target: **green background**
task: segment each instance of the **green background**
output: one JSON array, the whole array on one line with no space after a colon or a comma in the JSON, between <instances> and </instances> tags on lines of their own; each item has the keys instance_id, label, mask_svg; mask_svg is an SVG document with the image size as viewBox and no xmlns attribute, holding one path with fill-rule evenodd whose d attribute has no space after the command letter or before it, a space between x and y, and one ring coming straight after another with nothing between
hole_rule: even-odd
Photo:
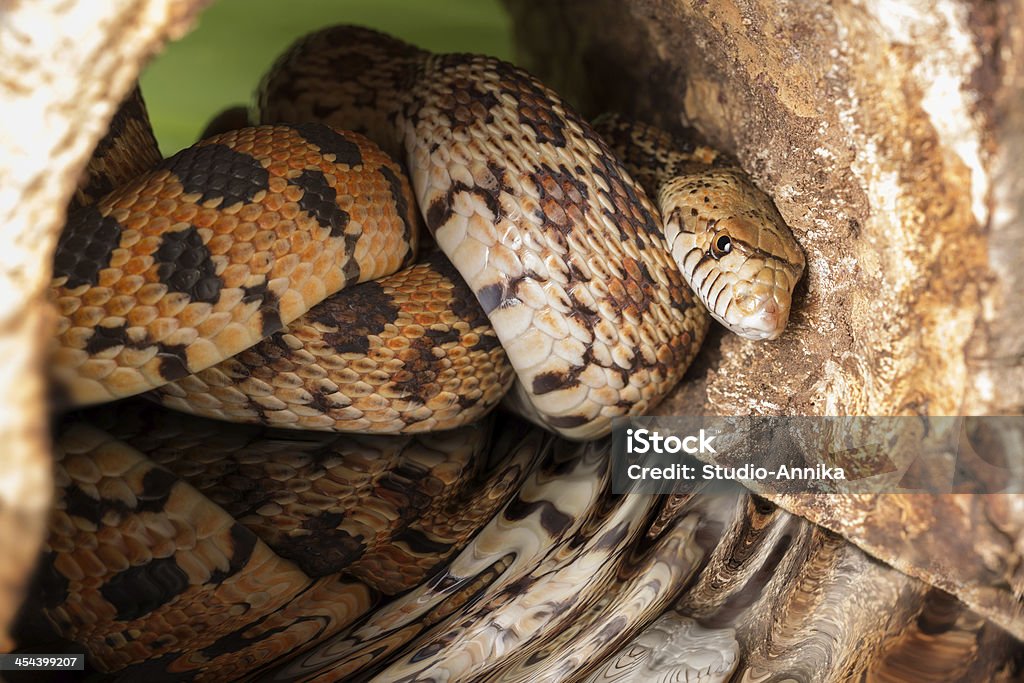
<instances>
[{"instance_id":1,"label":"green background","mask_svg":"<svg viewBox=\"0 0 1024 683\"><path fill-rule=\"evenodd\" d=\"M230 105L249 104L259 80L280 53L298 37L316 29L343 22L373 27L433 51L462 51L484 53L510 60L512 53L509 19L497 0L219 0L200 15L195 30L180 41L171 44L146 68L141 80L143 93L163 154L169 155L193 143L212 116Z\"/></svg>"}]
</instances>

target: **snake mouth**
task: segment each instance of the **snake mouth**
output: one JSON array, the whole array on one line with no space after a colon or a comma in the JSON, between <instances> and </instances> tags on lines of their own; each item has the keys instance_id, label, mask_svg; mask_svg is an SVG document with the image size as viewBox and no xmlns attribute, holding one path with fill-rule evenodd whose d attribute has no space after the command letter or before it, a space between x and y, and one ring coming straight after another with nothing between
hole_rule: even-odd
<instances>
[{"instance_id":1,"label":"snake mouth","mask_svg":"<svg viewBox=\"0 0 1024 683\"><path fill-rule=\"evenodd\" d=\"M741 314L727 325L735 332L745 338L753 340L773 340L779 337L785 329L789 317L791 297L788 292L773 287L770 291L738 295L734 301L736 310Z\"/></svg>"}]
</instances>

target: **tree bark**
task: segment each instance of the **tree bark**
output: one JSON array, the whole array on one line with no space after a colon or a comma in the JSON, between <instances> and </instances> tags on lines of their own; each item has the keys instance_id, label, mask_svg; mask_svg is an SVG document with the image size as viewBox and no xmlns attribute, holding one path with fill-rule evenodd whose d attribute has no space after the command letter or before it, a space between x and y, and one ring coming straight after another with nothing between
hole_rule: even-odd
<instances>
[{"instance_id":1,"label":"tree bark","mask_svg":"<svg viewBox=\"0 0 1024 683\"><path fill-rule=\"evenodd\" d=\"M137 77L144 63L169 39L183 36L204 0L106 0L102 2L67 0L0 1L0 111L0 217L5 245L0 251L0 424L2 475L0 479L0 543L5 557L0 566L0 650L9 651L11 643L6 627L21 602L25 581L35 561L43 535L52 489L44 365L53 318L46 296L54 247L65 217L65 210L79 175L117 106Z\"/></svg>"},{"instance_id":2,"label":"tree bark","mask_svg":"<svg viewBox=\"0 0 1024 683\"><path fill-rule=\"evenodd\" d=\"M1024 2L846 0L814 4L792 0L596 0L509 0L521 62L590 115L613 109L670 128L689 122L738 159L773 198L807 253L807 274L797 293L789 331L776 343L748 342L733 335L713 334L691 379L659 408L658 414L771 415L955 415L1020 414L1024 408L1024 303L1019 295L1024 274L1024 182L1019 171L1024 146ZM867 551L904 571L943 587L1024 638L1019 596L1024 593L1024 496L949 496L913 498L893 496L783 497L779 504L841 533Z\"/></svg>"}]
</instances>

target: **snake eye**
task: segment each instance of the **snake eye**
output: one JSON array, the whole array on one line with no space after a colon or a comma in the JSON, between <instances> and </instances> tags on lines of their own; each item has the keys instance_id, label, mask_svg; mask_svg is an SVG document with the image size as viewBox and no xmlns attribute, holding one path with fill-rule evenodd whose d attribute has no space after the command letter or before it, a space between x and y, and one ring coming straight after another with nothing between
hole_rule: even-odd
<instances>
[{"instance_id":1,"label":"snake eye","mask_svg":"<svg viewBox=\"0 0 1024 683\"><path fill-rule=\"evenodd\" d=\"M718 259L731 252L732 250L732 241L728 234L723 233L716 236L713 241L711 247L711 254L714 258Z\"/></svg>"}]
</instances>

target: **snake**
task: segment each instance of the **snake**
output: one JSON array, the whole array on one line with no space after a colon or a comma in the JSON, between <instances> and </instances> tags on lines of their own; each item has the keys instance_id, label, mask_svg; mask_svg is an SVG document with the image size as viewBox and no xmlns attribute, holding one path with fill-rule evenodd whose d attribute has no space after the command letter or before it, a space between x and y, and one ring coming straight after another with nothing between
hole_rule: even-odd
<instances>
[{"instance_id":1,"label":"snake","mask_svg":"<svg viewBox=\"0 0 1024 683\"><path fill-rule=\"evenodd\" d=\"M793 289L805 266L802 252L773 204L732 161L696 141L675 142L652 129L619 121L608 127L609 138L639 151L625 157L650 170L649 190L661 196L660 212L606 141L558 95L515 66L480 55L434 55L374 31L346 26L316 32L285 52L260 88L260 126L230 130L200 142L71 216L57 248L52 296L61 315L54 357L57 379L72 404L88 404L157 389L171 406L211 416L302 428L389 432L451 428L460 409L471 410L463 424L491 409L502 394L529 419L568 438L587 439L607 435L614 417L648 412L676 384L702 344L710 313L753 339L778 337L788 318ZM394 281L362 288L356 315L366 316L360 342L339 331L338 305L315 308L328 297L411 264L420 217L431 235L480 309L453 302L445 311L463 310L470 320L457 323L429 310L404 308ZM459 366L460 350L468 347L488 365L479 376ZM385 151L399 154L412 176L409 184ZM441 281L423 285L441 293Z\"/></svg>"},{"instance_id":2,"label":"snake","mask_svg":"<svg viewBox=\"0 0 1024 683\"><path fill-rule=\"evenodd\" d=\"M374 31L345 26L317 31L288 50L260 85L258 126L234 118L196 145L116 182L86 179L56 250L51 296L60 318L53 356L55 394L67 405L81 407L142 394L192 416L158 413L125 427L126 404L72 414L58 434L59 499L39 577L36 630L86 645L95 666L127 676L220 678L244 672L286 679L376 674L379 680L423 680L438 675L516 680L585 668L644 626L676 597L702 560L694 548L706 510L663 517L658 496L611 496L607 440L612 418L649 411L679 381L703 341L711 316L749 339L775 339L786 323L805 257L772 203L733 161L687 132L682 138L612 116L591 126L555 93L521 69L484 55L432 54ZM503 401L537 426L504 420L494 437L476 424ZM117 115L136 121L142 109L136 92ZM114 123L109 139L126 130L146 138L144 125ZM608 614L622 614L614 633L601 624ZM202 415L246 423L227 427Z\"/></svg>"}]
</instances>

